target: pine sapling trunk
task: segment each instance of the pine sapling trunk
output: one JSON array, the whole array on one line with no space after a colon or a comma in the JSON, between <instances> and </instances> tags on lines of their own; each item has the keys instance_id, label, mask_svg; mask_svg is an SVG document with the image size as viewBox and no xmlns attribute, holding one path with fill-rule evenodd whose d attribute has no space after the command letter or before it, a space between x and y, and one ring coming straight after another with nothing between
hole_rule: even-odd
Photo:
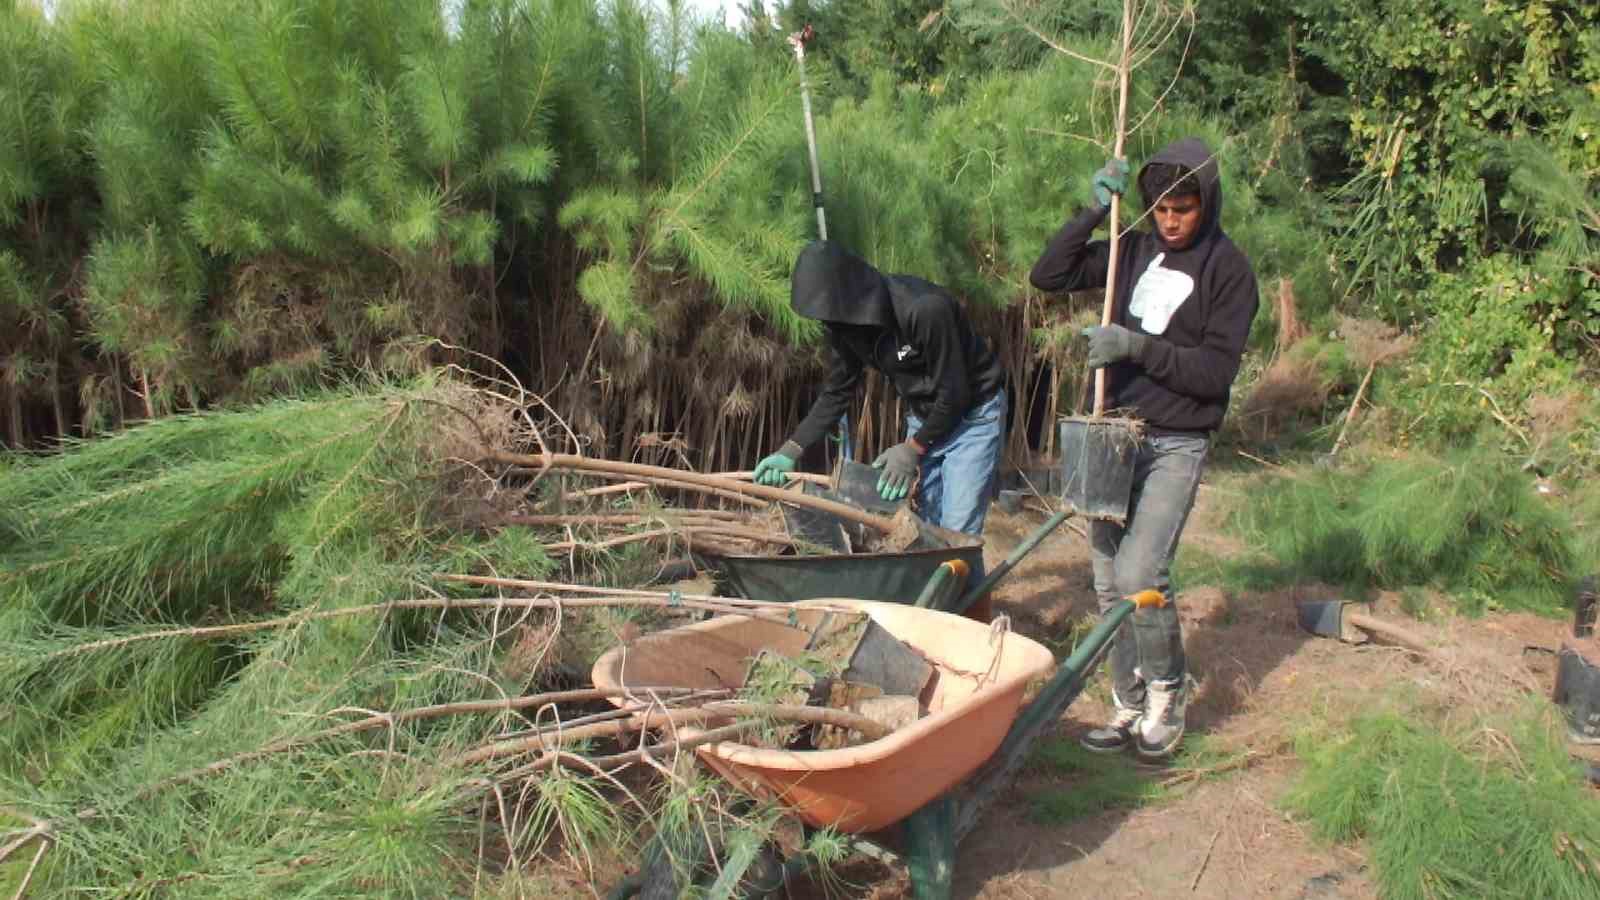
<instances>
[{"instance_id":1,"label":"pine sapling trunk","mask_svg":"<svg viewBox=\"0 0 1600 900\"><path fill-rule=\"evenodd\" d=\"M1129 79L1132 52L1133 12L1132 0L1124 0L1121 33L1121 51L1116 68L1118 80L1118 104L1115 122L1115 138L1113 158L1122 159L1125 148ZM1112 325L1119 257L1120 235L1119 219L1121 194L1112 193L1109 216L1109 260L1101 323L1102 327ZM1106 368L1101 367L1095 370L1095 398L1093 416L1098 419L1104 415L1106 388Z\"/></svg>"}]
</instances>

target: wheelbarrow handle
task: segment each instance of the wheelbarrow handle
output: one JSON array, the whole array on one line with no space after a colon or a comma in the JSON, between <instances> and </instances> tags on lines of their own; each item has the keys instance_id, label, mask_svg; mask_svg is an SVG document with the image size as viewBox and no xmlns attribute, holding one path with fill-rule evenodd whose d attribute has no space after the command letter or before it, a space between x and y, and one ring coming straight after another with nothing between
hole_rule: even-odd
<instances>
[{"instance_id":1,"label":"wheelbarrow handle","mask_svg":"<svg viewBox=\"0 0 1600 900\"><path fill-rule=\"evenodd\" d=\"M919 608L940 610L944 609L950 596L960 591L970 573L970 569L966 562L960 559L950 559L941 564L930 577L914 605Z\"/></svg>"},{"instance_id":2,"label":"wheelbarrow handle","mask_svg":"<svg viewBox=\"0 0 1600 900\"><path fill-rule=\"evenodd\" d=\"M1079 695L1087 679L1119 628L1136 609L1163 606L1166 598L1158 591L1144 591L1114 605L1076 648L1033 702L1021 713L992 758L959 789L934 800L906 820L907 865L911 872L914 900L949 900L956 845L970 832L990 802L1000 795L1024 762L1031 742Z\"/></svg>"},{"instance_id":3,"label":"wheelbarrow handle","mask_svg":"<svg viewBox=\"0 0 1600 900\"><path fill-rule=\"evenodd\" d=\"M1003 578L1044 540L1072 516L1072 510L1063 510L1053 515L1037 529L1014 548L1010 555L980 582L970 588L948 611L961 615L974 604L992 591Z\"/></svg>"}]
</instances>

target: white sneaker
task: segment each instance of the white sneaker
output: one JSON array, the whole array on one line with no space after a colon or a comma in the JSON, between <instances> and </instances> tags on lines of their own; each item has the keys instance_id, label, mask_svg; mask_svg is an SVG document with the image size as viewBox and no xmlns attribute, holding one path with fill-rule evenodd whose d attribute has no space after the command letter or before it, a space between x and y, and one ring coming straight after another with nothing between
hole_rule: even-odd
<instances>
[{"instance_id":1,"label":"white sneaker","mask_svg":"<svg viewBox=\"0 0 1600 900\"><path fill-rule=\"evenodd\" d=\"M1189 700L1193 678L1186 676L1177 681L1152 681L1147 687L1145 710L1136 732L1136 750L1141 757L1152 759L1163 759L1171 756L1181 741L1185 730L1186 707Z\"/></svg>"},{"instance_id":2,"label":"white sneaker","mask_svg":"<svg viewBox=\"0 0 1600 900\"><path fill-rule=\"evenodd\" d=\"M1091 752L1102 753L1110 753L1122 751L1131 742L1145 712L1139 707L1124 705L1113 689L1114 714L1108 723L1085 734L1080 740L1080 745Z\"/></svg>"}]
</instances>

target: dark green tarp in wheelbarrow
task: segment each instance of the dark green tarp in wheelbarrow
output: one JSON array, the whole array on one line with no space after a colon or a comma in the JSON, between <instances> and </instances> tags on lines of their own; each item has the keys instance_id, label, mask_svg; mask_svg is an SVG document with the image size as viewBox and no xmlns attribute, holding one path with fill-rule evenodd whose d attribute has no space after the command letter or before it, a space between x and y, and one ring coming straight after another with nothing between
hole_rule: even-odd
<instances>
[{"instance_id":1,"label":"dark green tarp in wheelbarrow","mask_svg":"<svg viewBox=\"0 0 1600 900\"><path fill-rule=\"evenodd\" d=\"M944 548L911 550L902 552L789 556L724 555L701 551L695 556L711 571L718 594L774 602L791 602L819 597L844 597L909 604L914 602L940 565L949 560L961 560L973 572L982 562L983 544L980 538L939 529L952 546Z\"/></svg>"}]
</instances>

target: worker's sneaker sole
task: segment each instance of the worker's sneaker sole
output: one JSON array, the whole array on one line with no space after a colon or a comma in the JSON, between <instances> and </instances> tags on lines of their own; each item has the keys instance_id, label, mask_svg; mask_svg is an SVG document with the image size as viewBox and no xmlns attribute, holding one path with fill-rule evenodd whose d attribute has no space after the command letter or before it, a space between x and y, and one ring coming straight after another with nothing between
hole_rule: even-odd
<instances>
[{"instance_id":1,"label":"worker's sneaker sole","mask_svg":"<svg viewBox=\"0 0 1600 900\"><path fill-rule=\"evenodd\" d=\"M1131 729L1121 729L1109 727L1103 727L1092 730L1079 739L1080 746L1091 752L1103 754L1120 753L1135 742Z\"/></svg>"}]
</instances>

